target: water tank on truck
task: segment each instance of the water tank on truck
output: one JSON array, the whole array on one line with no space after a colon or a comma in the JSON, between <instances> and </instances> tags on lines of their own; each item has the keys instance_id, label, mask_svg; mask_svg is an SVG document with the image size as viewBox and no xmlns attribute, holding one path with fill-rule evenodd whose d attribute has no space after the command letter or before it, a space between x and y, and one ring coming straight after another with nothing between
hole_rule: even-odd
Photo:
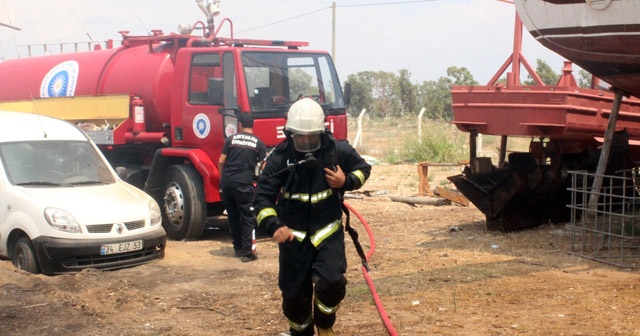
<instances>
[{"instance_id":1,"label":"water tank on truck","mask_svg":"<svg viewBox=\"0 0 640 336\"><path fill-rule=\"evenodd\" d=\"M302 50L309 43L294 41L238 39L233 37L232 22L226 17L215 31L210 7L197 0L207 17L207 24L199 21L192 25L181 25L181 32L165 34L156 30L152 36L132 36L123 31L121 47L8 60L0 64L0 108L49 115L74 122L93 139L124 180L143 189L159 202L163 215L163 224L169 238L177 240L199 239L205 228L208 217L220 215L223 210L219 192L218 160L225 138L237 131L237 115L242 112L250 112L255 117L254 132L270 147L283 141L286 115L291 103L302 97L311 97L319 102L325 110L327 128L340 140L347 138L347 112L349 93L343 94L331 56L325 51ZM217 37L218 31L227 25L230 37ZM202 37L193 33L202 29Z\"/></svg>"}]
</instances>

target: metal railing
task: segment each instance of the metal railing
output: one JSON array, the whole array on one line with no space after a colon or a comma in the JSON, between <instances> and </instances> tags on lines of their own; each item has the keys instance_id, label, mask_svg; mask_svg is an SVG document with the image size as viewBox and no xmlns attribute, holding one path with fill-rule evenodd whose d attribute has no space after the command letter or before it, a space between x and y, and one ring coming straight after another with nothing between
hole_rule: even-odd
<instances>
[{"instance_id":1,"label":"metal railing","mask_svg":"<svg viewBox=\"0 0 640 336\"><path fill-rule=\"evenodd\" d=\"M61 54L75 52L87 51L113 48L113 40L108 40L106 41L80 42L74 42L50 44L37 44L19 45L18 48L19 54L23 54L25 50L28 57L52 54Z\"/></svg>"}]
</instances>

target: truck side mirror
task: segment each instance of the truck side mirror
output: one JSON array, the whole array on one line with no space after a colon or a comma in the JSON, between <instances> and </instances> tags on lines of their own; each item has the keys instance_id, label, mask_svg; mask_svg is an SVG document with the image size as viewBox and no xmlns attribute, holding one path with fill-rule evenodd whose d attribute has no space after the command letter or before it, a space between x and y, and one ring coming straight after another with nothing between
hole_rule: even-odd
<instances>
[{"instance_id":1,"label":"truck side mirror","mask_svg":"<svg viewBox=\"0 0 640 336\"><path fill-rule=\"evenodd\" d=\"M348 106L350 105L351 95L351 84L347 82L346 81L344 88L344 97L345 105Z\"/></svg>"},{"instance_id":2,"label":"truck side mirror","mask_svg":"<svg viewBox=\"0 0 640 336\"><path fill-rule=\"evenodd\" d=\"M219 78L209 78L208 85L208 104L213 105L224 106L224 92L223 87L224 83L223 79Z\"/></svg>"}]
</instances>

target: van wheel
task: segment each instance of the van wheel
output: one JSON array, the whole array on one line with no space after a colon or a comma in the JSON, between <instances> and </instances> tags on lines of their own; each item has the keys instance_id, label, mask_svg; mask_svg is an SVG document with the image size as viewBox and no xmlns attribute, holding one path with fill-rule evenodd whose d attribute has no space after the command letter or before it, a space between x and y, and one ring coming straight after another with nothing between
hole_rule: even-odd
<instances>
[{"instance_id":1,"label":"van wheel","mask_svg":"<svg viewBox=\"0 0 640 336\"><path fill-rule=\"evenodd\" d=\"M182 165L169 166L165 174L163 187L164 193L162 200L159 202L162 206L163 224L168 237L174 240L194 240L200 238L204 230L206 221L206 208L204 198L203 184L202 179L198 172L192 166Z\"/></svg>"},{"instance_id":2,"label":"van wheel","mask_svg":"<svg viewBox=\"0 0 640 336\"><path fill-rule=\"evenodd\" d=\"M36 274L40 273L40 269L38 264L33 246L28 238L24 237L19 238L14 247L11 256L12 263L14 264L17 269L25 271Z\"/></svg>"}]
</instances>

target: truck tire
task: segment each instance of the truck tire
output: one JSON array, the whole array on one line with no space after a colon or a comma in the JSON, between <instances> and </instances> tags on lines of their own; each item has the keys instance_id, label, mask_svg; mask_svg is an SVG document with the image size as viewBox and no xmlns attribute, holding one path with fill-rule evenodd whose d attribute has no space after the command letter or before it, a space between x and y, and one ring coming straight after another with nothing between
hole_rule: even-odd
<instances>
[{"instance_id":1,"label":"truck tire","mask_svg":"<svg viewBox=\"0 0 640 336\"><path fill-rule=\"evenodd\" d=\"M11 255L12 264L13 263L17 269L25 271L36 274L40 274L40 269L37 260L33 246L30 240L26 237L20 237L17 241L13 248Z\"/></svg>"},{"instance_id":2,"label":"truck tire","mask_svg":"<svg viewBox=\"0 0 640 336\"><path fill-rule=\"evenodd\" d=\"M203 183L201 177L194 167L185 165L173 165L168 168L165 174L163 188L164 193L160 202L162 208L163 226L169 238L175 240L194 240L200 238L204 230L206 222L206 208L204 198Z\"/></svg>"}]
</instances>

